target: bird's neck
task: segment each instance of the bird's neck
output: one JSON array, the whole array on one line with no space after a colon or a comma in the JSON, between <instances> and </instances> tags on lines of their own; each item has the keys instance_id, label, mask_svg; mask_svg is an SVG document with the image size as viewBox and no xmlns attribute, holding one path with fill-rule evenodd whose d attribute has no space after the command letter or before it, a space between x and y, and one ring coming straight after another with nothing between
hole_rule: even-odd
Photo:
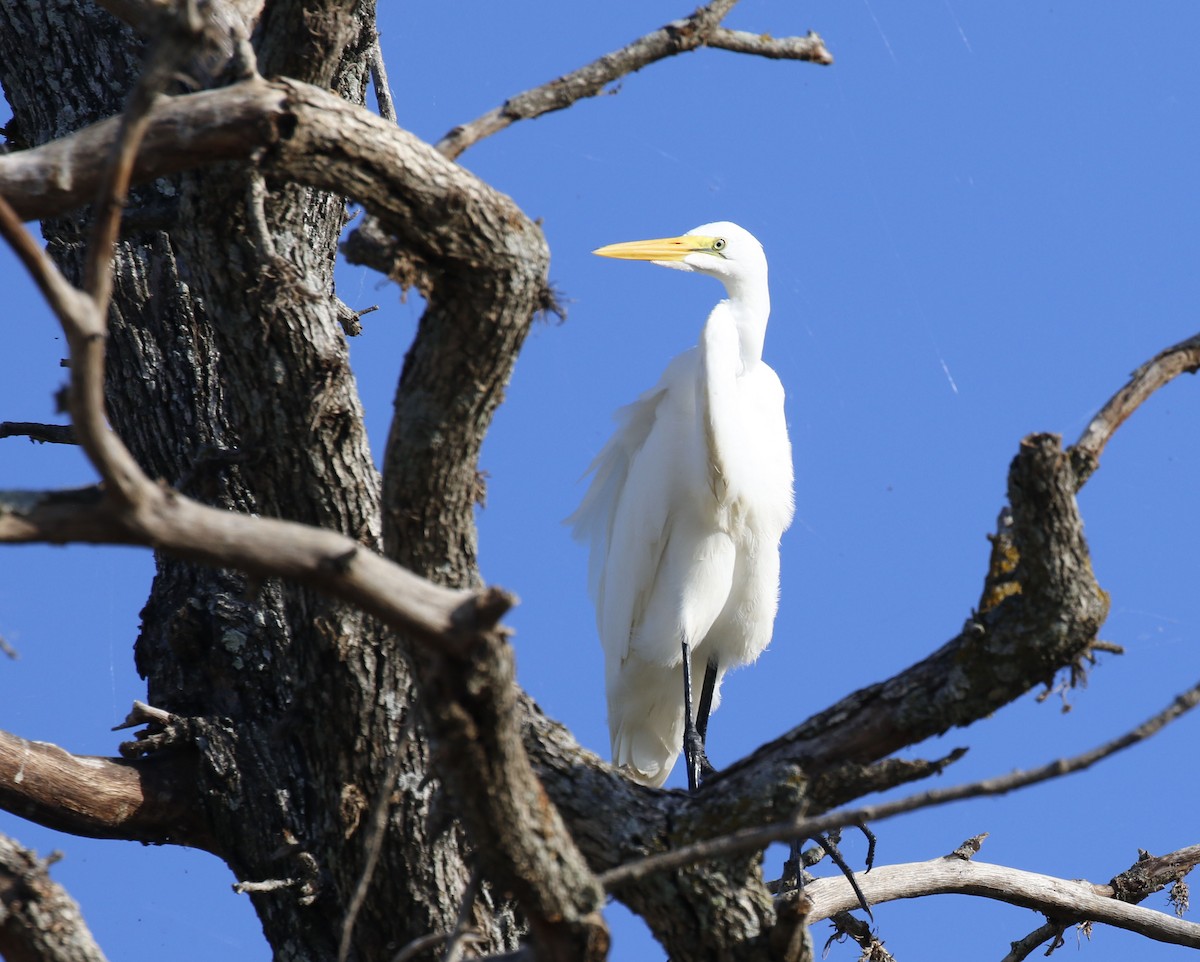
<instances>
[{"instance_id":1,"label":"bird's neck","mask_svg":"<svg viewBox=\"0 0 1200 962\"><path fill-rule=\"evenodd\" d=\"M761 362L766 329L770 310L769 292L765 285L731 285L727 286L729 310L737 328L743 371L747 371Z\"/></svg>"}]
</instances>

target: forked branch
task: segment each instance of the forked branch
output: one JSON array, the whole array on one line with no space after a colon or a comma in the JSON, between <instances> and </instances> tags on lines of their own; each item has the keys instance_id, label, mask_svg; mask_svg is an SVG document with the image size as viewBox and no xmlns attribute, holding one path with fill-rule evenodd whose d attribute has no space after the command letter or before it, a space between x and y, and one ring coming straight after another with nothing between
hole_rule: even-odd
<instances>
[{"instance_id":1,"label":"forked branch","mask_svg":"<svg viewBox=\"0 0 1200 962\"><path fill-rule=\"evenodd\" d=\"M453 160L472 145L519 120L534 118L569 107L579 100L599 95L607 85L654 62L706 46L776 59L792 59L828 65L833 63L833 58L818 35L811 31L807 36L775 38L769 35L730 30L719 25L738 0L713 0L687 17L673 21L617 50L548 83L513 96L500 106L472 121L454 128L437 143L437 149Z\"/></svg>"}]
</instances>

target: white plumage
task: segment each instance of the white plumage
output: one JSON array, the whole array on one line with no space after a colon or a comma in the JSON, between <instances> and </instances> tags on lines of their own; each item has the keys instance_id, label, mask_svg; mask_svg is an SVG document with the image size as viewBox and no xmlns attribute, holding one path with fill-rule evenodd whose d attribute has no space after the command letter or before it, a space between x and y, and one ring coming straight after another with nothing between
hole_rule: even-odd
<instances>
[{"instance_id":1,"label":"white plumage","mask_svg":"<svg viewBox=\"0 0 1200 962\"><path fill-rule=\"evenodd\" d=\"M725 670L754 661L770 641L778 601L780 537L793 517L793 472L779 377L760 359L769 311L766 260L758 240L734 223L718 222L697 228L680 237L613 245L595 251L604 256L651 261L669 267L708 274L723 281L728 296L710 313L697 346L672 359L656 386L616 414L617 430L590 467L593 478L581 506L570 520L577 538L591 541L589 577L604 652L613 761L641 781L658 787L665 781L681 750L684 732L683 642L691 650L692 678L703 678L707 664L715 664L717 691Z\"/></svg>"}]
</instances>

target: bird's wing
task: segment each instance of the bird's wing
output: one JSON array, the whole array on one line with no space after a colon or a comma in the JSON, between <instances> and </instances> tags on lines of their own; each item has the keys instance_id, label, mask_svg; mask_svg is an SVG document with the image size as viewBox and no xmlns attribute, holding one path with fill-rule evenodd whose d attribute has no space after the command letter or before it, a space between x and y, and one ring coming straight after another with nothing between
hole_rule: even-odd
<instances>
[{"instance_id":1,"label":"bird's wing","mask_svg":"<svg viewBox=\"0 0 1200 962\"><path fill-rule=\"evenodd\" d=\"M646 603L669 536L671 453L662 449L671 433L660 423L672 384L678 384L684 371L696 364L693 350L674 358L656 386L616 412L617 429L589 468L592 480L580 507L569 519L575 539L590 542L589 589L596 608L599 633L608 658L623 661L628 653L629 637ZM647 460L664 463L656 468L664 481L656 486L645 483ZM610 554L618 543L619 560L612 564ZM631 540L637 544L637 550L627 550Z\"/></svg>"}]
</instances>

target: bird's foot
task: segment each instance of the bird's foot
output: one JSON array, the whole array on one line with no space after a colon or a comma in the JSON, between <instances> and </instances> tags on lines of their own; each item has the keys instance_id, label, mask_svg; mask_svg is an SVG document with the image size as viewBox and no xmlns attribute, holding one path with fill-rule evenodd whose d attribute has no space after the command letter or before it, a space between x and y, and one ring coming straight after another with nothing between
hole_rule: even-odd
<instances>
[{"instance_id":1,"label":"bird's foot","mask_svg":"<svg viewBox=\"0 0 1200 962\"><path fill-rule=\"evenodd\" d=\"M704 780L716 771L707 758L703 739L693 726L689 725L685 730L684 737L684 752L688 775L689 791L695 791L702 784Z\"/></svg>"},{"instance_id":2,"label":"bird's foot","mask_svg":"<svg viewBox=\"0 0 1200 962\"><path fill-rule=\"evenodd\" d=\"M785 863L781 885L787 887L802 888L805 874L804 869L814 865L827 854L847 879L861 907L873 921L873 915L865 896L852 871L841 854L836 844L840 841L840 829L827 835L815 835L810 838L818 845L805 852L800 852L802 839L793 843L790 859ZM875 836L862 824L856 824L868 838L869 846L866 871L870 871L874 860Z\"/></svg>"}]
</instances>

